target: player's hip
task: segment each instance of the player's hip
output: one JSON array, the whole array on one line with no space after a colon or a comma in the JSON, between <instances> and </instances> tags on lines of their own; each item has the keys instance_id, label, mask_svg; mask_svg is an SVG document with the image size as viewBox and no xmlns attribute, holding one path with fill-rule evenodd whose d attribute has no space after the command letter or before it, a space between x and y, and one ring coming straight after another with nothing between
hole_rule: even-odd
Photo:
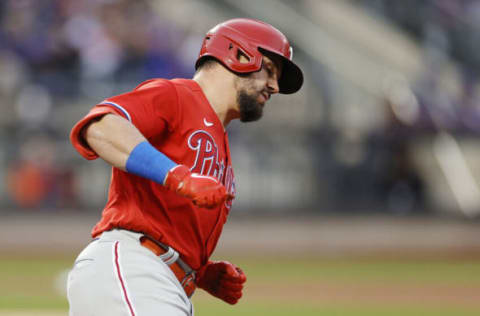
<instances>
[{"instance_id":1,"label":"player's hip","mask_svg":"<svg viewBox=\"0 0 480 316\"><path fill-rule=\"evenodd\" d=\"M116 315L138 314L136 310L148 309L152 303L156 309L166 309L174 315L189 315L191 308L191 304L178 280L167 265L163 262L148 249L140 245L140 238L144 235L124 230L113 230L104 233L92 242L79 254L69 275L68 286L68 295L71 309L94 310L94 315L102 315L100 311L105 305L105 312L110 309L118 311L118 301L124 302L120 308L122 312ZM169 310L175 306L180 309L179 313ZM153 295L154 297L148 297L144 295Z\"/></svg>"}]
</instances>

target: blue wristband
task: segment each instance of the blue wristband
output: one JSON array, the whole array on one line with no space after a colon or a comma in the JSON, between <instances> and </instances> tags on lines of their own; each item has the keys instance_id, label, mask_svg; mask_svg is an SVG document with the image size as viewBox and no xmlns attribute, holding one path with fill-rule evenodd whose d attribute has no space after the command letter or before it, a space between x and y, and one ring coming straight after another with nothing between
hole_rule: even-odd
<instances>
[{"instance_id":1,"label":"blue wristband","mask_svg":"<svg viewBox=\"0 0 480 316\"><path fill-rule=\"evenodd\" d=\"M164 154L154 148L151 144L146 141L140 143L132 150L126 163L126 170L130 173L152 180L158 183L163 184L168 171L177 165Z\"/></svg>"}]
</instances>

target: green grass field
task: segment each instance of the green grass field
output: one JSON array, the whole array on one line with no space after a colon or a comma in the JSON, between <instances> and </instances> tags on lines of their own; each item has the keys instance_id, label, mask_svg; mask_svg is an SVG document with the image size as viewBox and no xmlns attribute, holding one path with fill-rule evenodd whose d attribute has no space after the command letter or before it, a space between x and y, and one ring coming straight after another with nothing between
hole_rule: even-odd
<instances>
[{"instance_id":1,"label":"green grass field","mask_svg":"<svg viewBox=\"0 0 480 316\"><path fill-rule=\"evenodd\" d=\"M199 290L194 297L195 315L200 316L224 315L228 316L245 315L255 316L312 315L344 315L369 316L380 315L403 316L480 315L480 261L463 259L437 260L432 259L414 260L343 258L334 259L316 258L306 258L288 259L271 257L253 258L227 258L242 267L247 274L248 278L244 296L237 305L231 306L211 297ZM74 256L55 256L50 258L24 257L1 255L0 260L0 315L24 316L29 315L67 315L68 304L61 291L64 273L71 265Z\"/></svg>"}]
</instances>

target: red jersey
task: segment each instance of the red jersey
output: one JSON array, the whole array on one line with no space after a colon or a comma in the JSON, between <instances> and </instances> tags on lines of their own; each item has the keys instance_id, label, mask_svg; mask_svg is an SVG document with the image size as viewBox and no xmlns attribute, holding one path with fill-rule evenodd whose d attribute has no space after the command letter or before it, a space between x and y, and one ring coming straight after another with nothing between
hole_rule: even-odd
<instances>
[{"instance_id":1,"label":"red jersey","mask_svg":"<svg viewBox=\"0 0 480 316\"><path fill-rule=\"evenodd\" d=\"M98 158L97 154L91 149L82 137L81 131L91 120L107 113L120 115L132 122L154 147L178 164L183 164L189 167L192 172L215 177L224 184L229 193L235 194L234 174L231 163L227 133L196 81L184 79L167 80L163 79L153 79L143 83L130 92L109 98L97 105L81 120L73 128L70 136L73 145L82 156L89 160ZM93 237L113 228L121 228L147 234L177 250L181 256L193 269L197 269L207 262L217 243L231 206L231 201L213 209L199 208L188 199L168 190L160 184L113 167L107 203L103 211L101 219L92 230Z\"/></svg>"}]
</instances>

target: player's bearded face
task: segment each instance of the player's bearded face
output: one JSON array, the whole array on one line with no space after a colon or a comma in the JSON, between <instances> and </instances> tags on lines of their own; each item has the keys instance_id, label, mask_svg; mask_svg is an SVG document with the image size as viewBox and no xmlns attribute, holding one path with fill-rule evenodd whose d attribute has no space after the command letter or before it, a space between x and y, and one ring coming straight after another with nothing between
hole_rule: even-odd
<instances>
[{"instance_id":1,"label":"player's bearded face","mask_svg":"<svg viewBox=\"0 0 480 316\"><path fill-rule=\"evenodd\" d=\"M243 89L238 92L237 97L237 102L239 106L240 116L240 121L245 122L250 122L259 120L263 114L263 106L258 100L261 92L250 92L249 93L247 89Z\"/></svg>"},{"instance_id":2,"label":"player's bearded face","mask_svg":"<svg viewBox=\"0 0 480 316\"><path fill-rule=\"evenodd\" d=\"M279 78L281 74L282 62L279 58L280 57L270 56L277 61L275 62L270 58L264 55L263 60L262 68L260 71L251 73L246 75L240 75L237 80L237 103L239 107L240 119L243 122L249 122L259 120L263 114L263 108L265 104L269 99L271 94L278 93L278 85L277 78Z\"/></svg>"}]
</instances>

